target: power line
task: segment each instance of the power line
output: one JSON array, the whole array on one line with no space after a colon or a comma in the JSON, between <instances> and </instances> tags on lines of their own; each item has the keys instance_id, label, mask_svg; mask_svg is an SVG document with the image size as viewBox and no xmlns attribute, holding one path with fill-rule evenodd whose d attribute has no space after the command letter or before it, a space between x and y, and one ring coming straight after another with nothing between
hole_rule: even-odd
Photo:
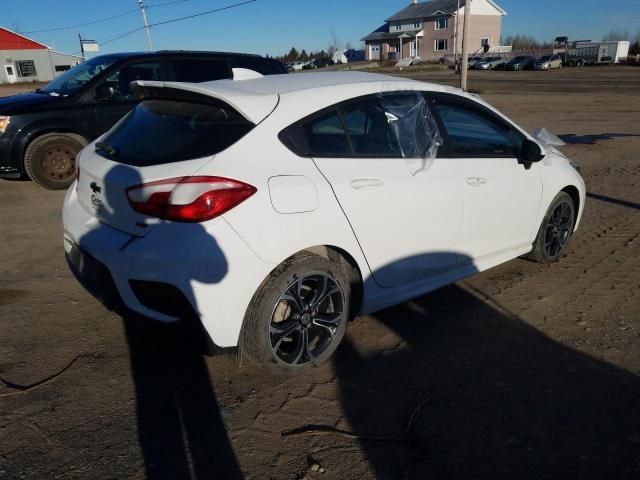
<instances>
[{"instance_id":1,"label":"power line","mask_svg":"<svg viewBox=\"0 0 640 480\"><path fill-rule=\"evenodd\" d=\"M36 30L32 31L20 32L24 34L43 33L70 29L77 28L109 21L115 19L131 14L138 11L137 7L136 9L129 10L115 15L99 19L84 23L48 29ZM148 5L147 8L151 8L167 6L175 4L188 2L190 0L176 0L157 4Z\"/></svg>"},{"instance_id":2,"label":"power line","mask_svg":"<svg viewBox=\"0 0 640 480\"><path fill-rule=\"evenodd\" d=\"M146 6L146 8L153 8L158 7L167 6L175 4L188 2L190 0L174 0L176 1L172 1L158 4L151 4Z\"/></svg>"},{"instance_id":3,"label":"power line","mask_svg":"<svg viewBox=\"0 0 640 480\"><path fill-rule=\"evenodd\" d=\"M144 29L146 27L139 27L135 29L112 38L102 42L97 42L100 44L99 45L103 46L130 35Z\"/></svg>"},{"instance_id":4,"label":"power line","mask_svg":"<svg viewBox=\"0 0 640 480\"><path fill-rule=\"evenodd\" d=\"M219 8L202 12L195 14L150 24L149 27L159 26L202 16L238 7L257 2L259 0L247 0L245 1ZM146 28L143 26L130 31L118 35L105 41L99 41L98 43L103 46L133 34ZM172 3L178 3L189 0L180 0L180 2L169 2Z\"/></svg>"},{"instance_id":5,"label":"power line","mask_svg":"<svg viewBox=\"0 0 640 480\"><path fill-rule=\"evenodd\" d=\"M21 32L25 34L42 33L64 30L81 27L91 25L108 21L125 16L138 11L138 9L136 8L119 14L104 18L80 24L73 25L49 29L37 30L33 31Z\"/></svg>"},{"instance_id":6,"label":"power line","mask_svg":"<svg viewBox=\"0 0 640 480\"><path fill-rule=\"evenodd\" d=\"M241 2L224 7L202 12L195 14L187 16L155 23L149 26L152 27L172 23L189 19L218 12L230 9L257 2L259 0L246 0L248 1Z\"/></svg>"}]
</instances>

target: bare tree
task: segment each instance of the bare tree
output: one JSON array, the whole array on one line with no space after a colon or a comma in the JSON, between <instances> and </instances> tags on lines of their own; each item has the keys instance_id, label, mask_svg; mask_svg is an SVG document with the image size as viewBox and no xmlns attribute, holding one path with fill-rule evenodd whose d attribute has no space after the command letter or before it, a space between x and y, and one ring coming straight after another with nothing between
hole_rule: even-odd
<instances>
[{"instance_id":1,"label":"bare tree","mask_svg":"<svg viewBox=\"0 0 640 480\"><path fill-rule=\"evenodd\" d=\"M337 36L336 31L334 27L331 28L329 47L328 48L329 57L333 57L334 52L341 51L342 49L342 44L338 37Z\"/></svg>"},{"instance_id":2,"label":"bare tree","mask_svg":"<svg viewBox=\"0 0 640 480\"><path fill-rule=\"evenodd\" d=\"M603 36L603 41L622 41L630 39L630 35L628 30L617 29L613 29Z\"/></svg>"}]
</instances>

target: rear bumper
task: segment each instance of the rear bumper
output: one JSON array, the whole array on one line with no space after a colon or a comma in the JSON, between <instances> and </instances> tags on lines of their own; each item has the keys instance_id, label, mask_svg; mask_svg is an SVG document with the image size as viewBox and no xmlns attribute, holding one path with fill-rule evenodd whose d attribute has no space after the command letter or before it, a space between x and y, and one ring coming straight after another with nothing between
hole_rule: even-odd
<instances>
[{"instance_id":1,"label":"rear bumper","mask_svg":"<svg viewBox=\"0 0 640 480\"><path fill-rule=\"evenodd\" d=\"M237 345L246 310L256 290L273 266L260 260L227 223L222 217L203 224L180 224L168 222L155 225L145 237L133 236L99 222L82 207L77 198L74 183L67 193L63 213L65 252L72 270L81 284L109 308L118 312L131 312L165 323L175 322L179 316L169 315L148 307L162 304L161 299L152 299L148 289L154 285L172 287L180 292L194 317L198 317L213 342L220 347L232 347ZM76 248L86 257L87 273L78 267ZM168 288L158 288L158 295L164 295Z\"/></svg>"}]
</instances>

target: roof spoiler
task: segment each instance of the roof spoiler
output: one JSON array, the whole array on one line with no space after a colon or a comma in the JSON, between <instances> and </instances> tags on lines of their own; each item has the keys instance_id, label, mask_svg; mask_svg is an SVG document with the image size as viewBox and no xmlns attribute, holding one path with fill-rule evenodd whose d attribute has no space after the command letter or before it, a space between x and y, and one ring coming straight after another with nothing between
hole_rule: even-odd
<instances>
[{"instance_id":1,"label":"roof spoiler","mask_svg":"<svg viewBox=\"0 0 640 480\"><path fill-rule=\"evenodd\" d=\"M240 68L232 68L233 78L234 81L238 81L254 79L263 78L262 74L256 71L250 69Z\"/></svg>"}]
</instances>

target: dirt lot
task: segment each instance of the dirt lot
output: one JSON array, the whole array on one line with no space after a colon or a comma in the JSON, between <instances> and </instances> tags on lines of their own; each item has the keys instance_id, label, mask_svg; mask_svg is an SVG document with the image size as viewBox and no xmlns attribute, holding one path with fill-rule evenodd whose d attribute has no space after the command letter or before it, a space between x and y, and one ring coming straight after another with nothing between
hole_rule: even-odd
<instances>
[{"instance_id":1,"label":"dirt lot","mask_svg":"<svg viewBox=\"0 0 640 480\"><path fill-rule=\"evenodd\" d=\"M571 243L567 257L550 267L517 260L413 301L352 322L339 352L330 364L303 378L276 379L247 364L237 369L233 355L204 358L191 352L189 341L171 332L144 333L105 309L78 286L65 265L62 253L60 209L64 193L44 191L28 181L0 181L0 241L3 253L0 265L0 375L6 382L0 384L0 478L74 479L187 478L365 479L482 478L500 479L611 478L640 478L640 137L624 137L588 145L568 145L562 149L581 164L590 194L583 223ZM524 73L472 72L470 86L527 128L546 126L561 134L640 133L640 69L605 68ZM414 429L393 442L332 435L282 437L281 432L310 424L328 424L362 435L395 435L403 430L419 401L426 401ZM23 393L5 383L27 385L47 378L73 362L68 369L49 382ZM416 74L417 78L448 83L455 78L448 72ZM315 461L325 472L311 470Z\"/></svg>"}]
</instances>

